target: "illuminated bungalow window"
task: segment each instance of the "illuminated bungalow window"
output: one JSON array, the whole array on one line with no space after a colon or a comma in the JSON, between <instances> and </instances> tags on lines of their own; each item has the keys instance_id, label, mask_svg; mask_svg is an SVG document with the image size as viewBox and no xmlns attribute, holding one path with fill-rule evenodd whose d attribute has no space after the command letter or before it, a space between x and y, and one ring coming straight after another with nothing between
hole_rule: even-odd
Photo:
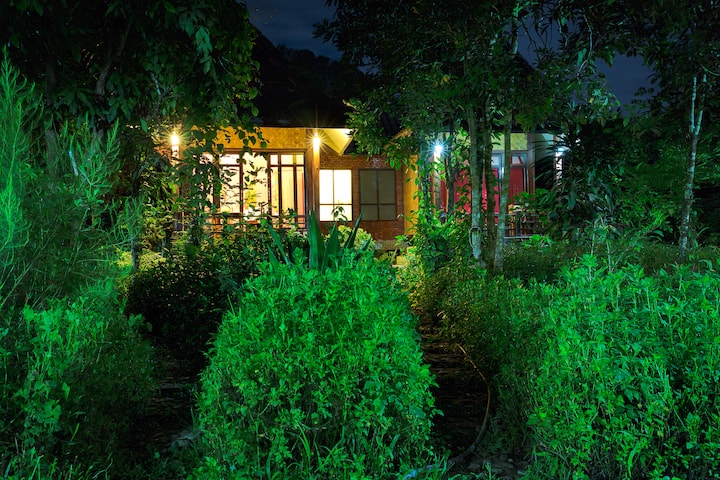
<instances>
[{"instance_id":1,"label":"illuminated bungalow window","mask_svg":"<svg viewBox=\"0 0 720 480\"><path fill-rule=\"evenodd\" d=\"M254 155L246 152L242 158L237 154L227 154L222 157L220 163L225 177L220 199L220 208L222 212L238 214L250 219L269 214L275 217L292 213L302 216L306 215L305 198L305 166L303 153L263 153Z\"/></svg>"},{"instance_id":2,"label":"illuminated bungalow window","mask_svg":"<svg viewBox=\"0 0 720 480\"><path fill-rule=\"evenodd\" d=\"M351 170L344 170L322 169L319 172L319 221L331 221L335 220L335 215L346 220L352 220L352 174Z\"/></svg>"}]
</instances>

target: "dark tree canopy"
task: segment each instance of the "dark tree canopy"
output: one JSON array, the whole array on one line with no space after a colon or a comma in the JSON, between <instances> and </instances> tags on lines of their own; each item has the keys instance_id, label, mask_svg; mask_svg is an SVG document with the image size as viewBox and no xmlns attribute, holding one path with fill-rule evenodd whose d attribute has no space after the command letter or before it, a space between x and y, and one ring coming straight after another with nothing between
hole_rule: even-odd
<instances>
[{"instance_id":1,"label":"dark tree canopy","mask_svg":"<svg viewBox=\"0 0 720 480\"><path fill-rule=\"evenodd\" d=\"M26 0L0 4L0 39L6 47L12 61L26 77L38 84L47 100L46 109L58 118L88 116L101 129L114 121L143 126L165 119L181 116L198 125L236 120L235 101L250 101L255 91L251 88L253 66L250 60L252 32L245 3L234 0L97 1L90 0L46 2L39 0Z\"/></svg>"}]
</instances>

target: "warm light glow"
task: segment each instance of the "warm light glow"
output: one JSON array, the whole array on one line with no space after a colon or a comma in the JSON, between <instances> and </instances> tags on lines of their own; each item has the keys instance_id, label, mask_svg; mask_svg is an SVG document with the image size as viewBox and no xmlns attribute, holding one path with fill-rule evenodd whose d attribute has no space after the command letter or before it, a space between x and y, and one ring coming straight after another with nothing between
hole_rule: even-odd
<instances>
[{"instance_id":1,"label":"warm light glow","mask_svg":"<svg viewBox=\"0 0 720 480\"><path fill-rule=\"evenodd\" d=\"M342 208L342 214L346 220L352 220L352 170L343 170L321 169L319 172L319 205L320 203L319 218L320 221L334 221L334 213L336 209Z\"/></svg>"},{"instance_id":2,"label":"warm light glow","mask_svg":"<svg viewBox=\"0 0 720 480\"><path fill-rule=\"evenodd\" d=\"M177 158L179 151L179 142L180 144L179 136L175 133L173 133L170 138L171 142L171 152L173 157Z\"/></svg>"},{"instance_id":3,"label":"warm light glow","mask_svg":"<svg viewBox=\"0 0 720 480\"><path fill-rule=\"evenodd\" d=\"M313 137L313 147L315 151L318 151L320 147L321 141L321 140L318 134L316 132Z\"/></svg>"}]
</instances>

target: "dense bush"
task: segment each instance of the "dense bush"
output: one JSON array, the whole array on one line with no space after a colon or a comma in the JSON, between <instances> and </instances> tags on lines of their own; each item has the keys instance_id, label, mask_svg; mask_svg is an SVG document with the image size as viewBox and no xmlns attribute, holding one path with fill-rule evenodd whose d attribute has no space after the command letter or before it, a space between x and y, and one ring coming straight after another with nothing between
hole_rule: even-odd
<instances>
[{"instance_id":1,"label":"dense bush","mask_svg":"<svg viewBox=\"0 0 720 480\"><path fill-rule=\"evenodd\" d=\"M720 369L720 352L717 340L720 336L720 276L716 272L694 273L685 268L659 272L655 277L646 276L640 268L629 266L615 272L599 267L594 257L585 257L581 264L564 272L560 285L550 291L550 303L543 309L542 322L534 341L546 346L547 352L527 364L536 363L525 379L527 390L534 392L528 401L529 422L535 441L535 478L562 478L625 479L663 478L707 479L720 477L720 390L717 373Z\"/></svg>"},{"instance_id":2,"label":"dense bush","mask_svg":"<svg viewBox=\"0 0 720 480\"><path fill-rule=\"evenodd\" d=\"M504 250L503 271L504 275L509 278L515 278L525 281L532 279L542 282L554 282L563 266L572 263L580 252L580 248L562 240L554 241L546 236L535 235L526 241L506 245Z\"/></svg>"},{"instance_id":3,"label":"dense bush","mask_svg":"<svg viewBox=\"0 0 720 480\"><path fill-rule=\"evenodd\" d=\"M581 264L563 269L558 285L536 284L520 289L518 283L479 274L474 278L461 274L447 289L443 306L445 331L467 346L493 376L493 384L500 397L498 412L508 430L504 434L516 442L527 436L534 454L533 478L643 479L648 478L716 478L720 473L716 450L720 444L717 374L720 369L718 306L720 302L720 276L707 266L660 269L654 277L646 276L640 267L629 265L615 270L597 265L596 257L586 256Z\"/></svg>"},{"instance_id":4,"label":"dense bush","mask_svg":"<svg viewBox=\"0 0 720 480\"><path fill-rule=\"evenodd\" d=\"M140 268L131 278L127 286L127 313L142 315L150 326L154 337L185 353L189 359L202 360L211 336L217 329L223 314L228 308L229 300L248 277L257 275L260 263L268 260L268 249L272 242L267 230L254 228L212 241L199 248L188 245L183 249L177 248L173 255L158 259L156 254L150 254L143 257ZM304 239L296 234L284 232L281 237L289 250L305 249ZM153 257L153 261L146 261L146 257Z\"/></svg>"},{"instance_id":5,"label":"dense bush","mask_svg":"<svg viewBox=\"0 0 720 480\"><path fill-rule=\"evenodd\" d=\"M363 229L357 228L354 235L355 241L350 247L356 250L364 250L374 255L376 244L370 233ZM353 233L353 228L346 225L337 225L339 244L345 244L347 240Z\"/></svg>"},{"instance_id":6,"label":"dense bush","mask_svg":"<svg viewBox=\"0 0 720 480\"><path fill-rule=\"evenodd\" d=\"M464 346L476 363L481 366L484 373L489 378L498 373L501 366L516 361L515 355L525 355L528 347L525 343L529 341L536 326L533 321L510 323L507 318L516 312L530 316L527 291L519 280L492 276L483 269L453 265L448 267L446 278L451 278L438 302L441 332L445 338Z\"/></svg>"},{"instance_id":7,"label":"dense bush","mask_svg":"<svg viewBox=\"0 0 720 480\"><path fill-rule=\"evenodd\" d=\"M119 443L140 414L152 390L151 370L153 365L150 347L138 334L138 318L122 316L114 282L123 274L117 264L118 252L128 245L128 225L134 221L111 198L113 177L118 173L116 127L108 125L104 136L79 119L59 125L43 115L43 98L4 61L0 66L0 170L4 171L0 184L0 410L0 470L5 478L94 478L114 475Z\"/></svg>"},{"instance_id":8,"label":"dense bush","mask_svg":"<svg viewBox=\"0 0 720 480\"><path fill-rule=\"evenodd\" d=\"M710 252L696 251L696 263L681 267L669 265L673 250L657 245L647 251L631 249L612 261L613 248L602 257L584 256L580 262L564 265L553 284L490 276L482 270L452 264L432 276L443 285L442 296L435 304L446 337L463 344L490 378L496 397L495 424L501 426L503 446L532 452L535 461L527 476L539 479L573 478L604 479L695 479L720 477L720 412L718 376L720 369L720 275L713 268ZM650 276L633 260L653 267Z\"/></svg>"},{"instance_id":9,"label":"dense bush","mask_svg":"<svg viewBox=\"0 0 720 480\"><path fill-rule=\"evenodd\" d=\"M137 319L121 316L119 304L112 297L112 284L101 284L87 291L71 303L56 300L43 310L26 307L20 314L5 313L0 331L0 378L4 378L0 400L0 470L12 478L53 478L53 472L108 469L116 460L114 454L124 436L137 420L153 390L151 349L138 333Z\"/></svg>"},{"instance_id":10,"label":"dense bush","mask_svg":"<svg viewBox=\"0 0 720 480\"><path fill-rule=\"evenodd\" d=\"M264 274L248 282L239 300L224 319L210 354L210 364L202 376L202 393L199 401L200 421L207 450L206 461L198 475L204 478L396 478L403 467L425 465L428 459L428 441L434 410L429 388L433 382L427 366L423 365L414 317L410 314L405 297L390 280L392 274L369 258L359 263L347 262L322 271L277 262L268 265Z\"/></svg>"},{"instance_id":11,"label":"dense bush","mask_svg":"<svg viewBox=\"0 0 720 480\"><path fill-rule=\"evenodd\" d=\"M127 288L127 302L126 311L130 314L142 316L148 324L153 337L180 351L185 351L188 357L202 358L201 354L212 332L216 330L223 312L227 306L228 291L223 291L218 271L219 265L210 258L203 256L176 255L163 260L146 269L141 269L132 276Z\"/></svg>"}]
</instances>

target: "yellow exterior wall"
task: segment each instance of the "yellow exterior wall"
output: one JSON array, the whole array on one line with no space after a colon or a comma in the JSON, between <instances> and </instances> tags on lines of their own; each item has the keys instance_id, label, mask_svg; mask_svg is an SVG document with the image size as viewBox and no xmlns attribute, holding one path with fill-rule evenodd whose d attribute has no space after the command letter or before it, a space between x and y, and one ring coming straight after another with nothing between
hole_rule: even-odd
<instances>
[{"instance_id":1,"label":"yellow exterior wall","mask_svg":"<svg viewBox=\"0 0 720 480\"><path fill-rule=\"evenodd\" d=\"M411 221L419 209L419 206L417 176L417 171L409 167L403 167L398 171L403 177L403 182L404 186L403 193L404 210L403 214L405 235L413 235L413 226ZM416 159L412 161L412 163L416 162Z\"/></svg>"},{"instance_id":2,"label":"yellow exterior wall","mask_svg":"<svg viewBox=\"0 0 720 480\"><path fill-rule=\"evenodd\" d=\"M307 150L310 146L308 142L309 137L307 128L288 128L262 127L261 131L263 139L267 142L267 149L286 149ZM244 149L243 141L230 129L230 135L229 143L223 134L218 137L218 142L224 144L225 148L236 149ZM255 149L260 149L259 143L254 146Z\"/></svg>"}]
</instances>

